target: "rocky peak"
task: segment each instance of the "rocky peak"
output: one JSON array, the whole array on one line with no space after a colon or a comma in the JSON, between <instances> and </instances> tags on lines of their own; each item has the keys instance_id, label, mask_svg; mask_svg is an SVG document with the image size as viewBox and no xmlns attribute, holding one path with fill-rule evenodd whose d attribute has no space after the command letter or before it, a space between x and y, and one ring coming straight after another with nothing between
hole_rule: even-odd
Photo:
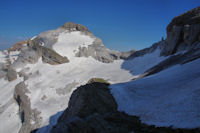
<instances>
[{"instance_id":1,"label":"rocky peak","mask_svg":"<svg viewBox=\"0 0 200 133\"><path fill-rule=\"evenodd\" d=\"M171 23L167 26L167 31L171 31L174 25L179 25L181 26L195 24L199 24L200 22L200 7L196 7L198 8L195 8L180 15L172 19Z\"/></svg>"},{"instance_id":2,"label":"rocky peak","mask_svg":"<svg viewBox=\"0 0 200 133\"><path fill-rule=\"evenodd\" d=\"M175 53L179 51L200 47L200 6L189 11L174 18L171 22L167 27L167 35L166 44L165 44L163 49L162 50L161 55L170 55Z\"/></svg>"},{"instance_id":3,"label":"rocky peak","mask_svg":"<svg viewBox=\"0 0 200 133\"><path fill-rule=\"evenodd\" d=\"M88 32L90 32L89 29L84 26L83 25L70 22L65 23L62 27L61 25L61 27L66 29L70 31L75 31L73 30L77 31Z\"/></svg>"}]
</instances>

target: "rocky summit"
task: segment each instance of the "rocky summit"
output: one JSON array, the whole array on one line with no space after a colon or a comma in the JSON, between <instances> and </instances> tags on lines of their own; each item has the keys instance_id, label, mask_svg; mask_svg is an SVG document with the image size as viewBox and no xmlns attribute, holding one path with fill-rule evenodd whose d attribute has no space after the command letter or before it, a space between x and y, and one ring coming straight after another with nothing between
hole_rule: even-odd
<instances>
[{"instance_id":1,"label":"rocky summit","mask_svg":"<svg viewBox=\"0 0 200 133\"><path fill-rule=\"evenodd\" d=\"M167 38L154 43L150 47L140 50L133 50L126 52L122 52L111 50L105 47L101 39L97 37L86 27L80 24L68 22L54 30L43 32L28 40L17 43L7 50L0 51L0 133L199 133L200 131L200 81L200 11L200 6L174 18L166 28Z\"/></svg>"}]
</instances>

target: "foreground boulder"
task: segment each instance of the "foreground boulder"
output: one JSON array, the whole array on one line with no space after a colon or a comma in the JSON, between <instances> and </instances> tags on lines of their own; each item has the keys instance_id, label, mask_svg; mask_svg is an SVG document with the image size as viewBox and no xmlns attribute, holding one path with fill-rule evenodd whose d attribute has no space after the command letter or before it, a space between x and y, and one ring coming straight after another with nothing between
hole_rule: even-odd
<instances>
[{"instance_id":1,"label":"foreground boulder","mask_svg":"<svg viewBox=\"0 0 200 133\"><path fill-rule=\"evenodd\" d=\"M127 133L131 131L130 127L129 129L130 124L139 123L139 121L136 117L132 117L125 115L127 114L117 112L117 105L108 88L108 84L106 83L100 83L93 81L95 80L90 80L91 83L85 85L80 87L76 90L75 90L70 99L69 105L60 118L59 117L58 124L52 129L51 133L67 133L65 132L73 133L108 133L112 132L114 133L118 133L122 132Z\"/></svg>"},{"instance_id":2,"label":"foreground boulder","mask_svg":"<svg viewBox=\"0 0 200 133\"><path fill-rule=\"evenodd\" d=\"M51 129L51 133L128 133L132 132L137 133L174 133L172 132L181 133L198 133L200 130L198 129L174 129L171 127L165 128L167 127L161 127L149 126L145 124L141 123L138 117L134 116L130 116L122 112L117 111L117 105L113 97L110 93L108 86L108 84L104 83L95 82L91 82L83 86L81 86L74 91L70 99L69 106L60 117L57 124Z\"/></svg>"}]
</instances>

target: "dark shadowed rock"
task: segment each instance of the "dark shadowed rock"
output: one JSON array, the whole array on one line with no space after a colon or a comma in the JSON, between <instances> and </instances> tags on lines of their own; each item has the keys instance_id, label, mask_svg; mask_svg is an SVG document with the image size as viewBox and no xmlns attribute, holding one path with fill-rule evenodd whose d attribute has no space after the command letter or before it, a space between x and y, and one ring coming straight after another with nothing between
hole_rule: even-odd
<instances>
[{"instance_id":1,"label":"dark shadowed rock","mask_svg":"<svg viewBox=\"0 0 200 133\"><path fill-rule=\"evenodd\" d=\"M180 50L185 50L189 48L193 48L194 47L194 43L196 43L200 41L199 39L200 35L200 7L198 7L196 8L191 10L179 16L175 17L167 27L167 35L166 44L162 50L161 55L170 55L175 53L179 51ZM200 47L199 43L198 46L199 47ZM195 46L196 48L196 45Z\"/></svg>"},{"instance_id":2,"label":"dark shadowed rock","mask_svg":"<svg viewBox=\"0 0 200 133\"><path fill-rule=\"evenodd\" d=\"M117 105L113 97L110 93L108 86L108 84L96 82L91 80L87 85L81 86L76 90L73 93L70 99L69 105L60 118L59 117L58 123L52 130L51 132L54 133L109 133L128 133L132 130L131 125L138 125L140 122L138 118L133 116L129 116L124 113L121 113L117 111Z\"/></svg>"},{"instance_id":3,"label":"dark shadowed rock","mask_svg":"<svg viewBox=\"0 0 200 133\"><path fill-rule=\"evenodd\" d=\"M174 129L171 127L159 127L151 126L141 123L138 117L134 116L130 116L122 112L117 111L117 105L109 90L108 85L103 83L93 82L80 87L78 87L73 93L70 99L69 106L64 112L59 119L57 124L51 129L51 133L132 133L130 132L139 133L198 133L200 130L198 129Z\"/></svg>"},{"instance_id":4,"label":"dark shadowed rock","mask_svg":"<svg viewBox=\"0 0 200 133\"><path fill-rule=\"evenodd\" d=\"M94 82L93 83L85 85L86 86L81 86L76 90L73 93L70 99L69 105L68 108L63 114L60 120L62 120L62 118L67 120L76 116L83 118L84 118L91 114L96 113L103 114L109 112L115 111L117 109L117 105L114 99L110 93L108 87L107 89L107 84Z\"/></svg>"}]
</instances>

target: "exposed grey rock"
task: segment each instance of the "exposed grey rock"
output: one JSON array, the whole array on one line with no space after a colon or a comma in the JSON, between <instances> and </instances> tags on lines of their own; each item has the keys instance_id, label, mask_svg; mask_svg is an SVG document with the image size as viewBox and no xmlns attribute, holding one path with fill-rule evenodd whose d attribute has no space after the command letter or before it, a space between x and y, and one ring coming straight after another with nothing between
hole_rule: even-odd
<instances>
[{"instance_id":1,"label":"exposed grey rock","mask_svg":"<svg viewBox=\"0 0 200 133\"><path fill-rule=\"evenodd\" d=\"M19 77L23 77L24 79L24 81L28 79L29 77L27 73L27 71L31 68L28 67L23 69L19 72L18 73Z\"/></svg>"},{"instance_id":2,"label":"exposed grey rock","mask_svg":"<svg viewBox=\"0 0 200 133\"><path fill-rule=\"evenodd\" d=\"M41 97L41 101L42 99L43 101L47 99L46 95L44 95Z\"/></svg>"},{"instance_id":3,"label":"exposed grey rock","mask_svg":"<svg viewBox=\"0 0 200 133\"><path fill-rule=\"evenodd\" d=\"M60 55L53 50L49 48L42 47L42 60L43 62L48 63L52 65L61 64L70 62L69 61L67 57L64 57Z\"/></svg>"},{"instance_id":4,"label":"exposed grey rock","mask_svg":"<svg viewBox=\"0 0 200 133\"><path fill-rule=\"evenodd\" d=\"M33 130L40 127L41 123L41 118L39 116L40 112L39 112L35 109L31 109L31 107L30 100L26 94L26 93L30 93L29 92L27 88L27 87L24 82L21 82L15 86L15 88L14 97L17 102L19 106L19 113L21 118L22 126L20 129L19 133L29 133Z\"/></svg>"},{"instance_id":5,"label":"exposed grey rock","mask_svg":"<svg viewBox=\"0 0 200 133\"><path fill-rule=\"evenodd\" d=\"M42 61L46 63L48 63L52 65L62 64L64 63L68 63L69 61L67 57L64 57L60 55L56 52L53 49L42 46L38 44L39 43L34 40L29 40L28 43L29 46L36 51L37 51L38 55L42 57Z\"/></svg>"},{"instance_id":6,"label":"exposed grey rock","mask_svg":"<svg viewBox=\"0 0 200 133\"><path fill-rule=\"evenodd\" d=\"M68 63L69 61L67 57L64 57L58 54L58 53L51 49L40 45L37 41L31 40L30 40L26 43L28 43L28 47L21 52L18 58L11 66L11 68L15 69L18 68L22 68L27 64L32 64L36 63L39 59L41 56L43 62L48 63L52 65L62 64L64 63Z\"/></svg>"},{"instance_id":7,"label":"exposed grey rock","mask_svg":"<svg viewBox=\"0 0 200 133\"><path fill-rule=\"evenodd\" d=\"M101 45L93 44L91 46L90 44L87 48L85 47L79 47L78 51L75 55L75 56L80 57L88 57L90 56L99 61L105 63L109 63L114 61L115 60L120 59L120 53L115 51L112 51L108 49Z\"/></svg>"},{"instance_id":8,"label":"exposed grey rock","mask_svg":"<svg viewBox=\"0 0 200 133\"><path fill-rule=\"evenodd\" d=\"M79 31L86 32L90 32L89 29L84 26L83 25L70 22L65 23L63 26L60 27L66 29L70 31Z\"/></svg>"},{"instance_id":9,"label":"exposed grey rock","mask_svg":"<svg viewBox=\"0 0 200 133\"><path fill-rule=\"evenodd\" d=\"M7 74L8 81L12 81L17 79L17 72L16 71L12 69L8 69Z\"/></svg>"},{"instance_id":10,"label":"exposed grey rock","mask_svg":"<svg viewBox=\"0 0 200 133\"><path fill-rule=\"evenodd\" d=\"M198 7L196 8L191 10L174 18L171 22L167 27L167 35L166 44L163 48L161 54L165 56L173 54L180 51L177 50L186 50L189 48L194 48L194 43L198 43L199 42L200 30L200 7Z\"/></svg>"},{"instance_id":11,"label":"exposed grey rock","mask_svg":"<svg viewBox=\"0 0 200 133\"><path fill-rule=\"evenodd\" d=\"M31 47L29 47L21 51L21 53L20 53L18 58L17 59L11 66L12 69L21 68L22 68L27 64L33 64L37 62L41 55L40 51L37 51L34 47L34 49Z\"/></svg>"}]
</instances>

